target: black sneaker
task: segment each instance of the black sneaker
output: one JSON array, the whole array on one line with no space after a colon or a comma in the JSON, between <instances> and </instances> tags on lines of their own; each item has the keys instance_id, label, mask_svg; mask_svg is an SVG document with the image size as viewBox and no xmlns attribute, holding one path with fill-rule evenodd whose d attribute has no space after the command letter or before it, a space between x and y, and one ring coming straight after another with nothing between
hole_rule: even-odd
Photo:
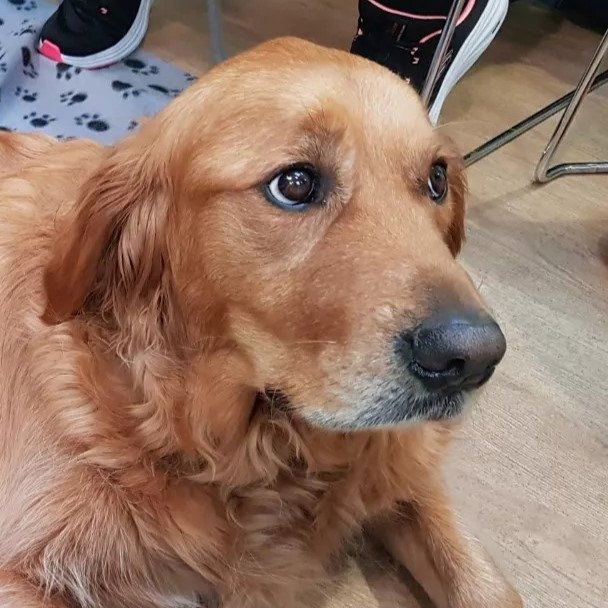
<instances>
[{"instance_id":1,"label":"black sneaker","mask_svg":"<svg viewBox=\"0 0 608 608\"><path fill-rule=\"evenodd\" d=\"M38 48L39 52L54 61L91 69L103 67L119 61L129 55L139 46L147 31L151 0L64 0L42 28Z\"/></svg>"},{"instance_id":2,"label":"black sneaker","mask_svg":"<svg viewBox=\"0 0 608 608\"><path fill-rule=\"evenodd\" d=\"M407 80L417 91L421 91L431 64L452 0L424 0L425 14L417 10L420 3L409 0L359 0L359 17L358 30L350 51L383 65ZM436 123L446 97L458 81L473 65L495 37L506 16L509 0L468 0L464 6L450 46L440 69L438 79L431 96L429 115L432 122Z\"/></svg>"}]
</instances>

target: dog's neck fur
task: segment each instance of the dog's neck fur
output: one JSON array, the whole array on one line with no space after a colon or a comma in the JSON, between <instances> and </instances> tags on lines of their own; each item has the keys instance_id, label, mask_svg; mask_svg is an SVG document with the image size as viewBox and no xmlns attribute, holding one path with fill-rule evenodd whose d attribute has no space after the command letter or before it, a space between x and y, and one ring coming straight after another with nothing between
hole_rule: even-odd
<instances>
[{"instance_id":1,"label":"dog's neck fur","mask_svg":"<svg viewBox=\"0 0 608 608\"><path fill-rule=\"evenodd\" d=\"M116 325L110 329L85 315L68 324L81 356L72 364L87 397L87 409L95 411L97 417L95 438L74 437L85 459L92 464L130 476L135 469L161 472L164 477L187 477L199 483L218 483L228 488L255 483L272 485L283 471L300 469L307 474L334 474L348 469L351 462L361 454L373 435L365 433L347 437L314 429L259 397L257 390L245 383L251 376L250 364L234 346L210 339L204 347L180 346L178 353L168 342L148 343L144 317L136 317L126 339ZM66 432L74 435L74 426Z\"/></svg>"}]
</instances>

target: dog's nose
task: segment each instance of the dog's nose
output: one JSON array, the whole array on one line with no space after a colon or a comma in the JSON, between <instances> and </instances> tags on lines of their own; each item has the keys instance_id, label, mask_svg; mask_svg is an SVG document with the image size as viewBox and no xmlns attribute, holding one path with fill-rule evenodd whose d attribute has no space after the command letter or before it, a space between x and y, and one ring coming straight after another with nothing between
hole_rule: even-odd
<instances>
[{"instance_id":1,"label":"dog's nose","mask_svg":"<svg viewBox=\"0 0 608 608\"><path fill-rule=\"evenodd\" d=\"M457 313L448 315L444 314L427 320L406 338L408 353L401 352L407 356L409 369L429 390L460 390L476 388L487 381L506 352L506 340L498 324L487 313Z\"/></svg>"}]
</instances>

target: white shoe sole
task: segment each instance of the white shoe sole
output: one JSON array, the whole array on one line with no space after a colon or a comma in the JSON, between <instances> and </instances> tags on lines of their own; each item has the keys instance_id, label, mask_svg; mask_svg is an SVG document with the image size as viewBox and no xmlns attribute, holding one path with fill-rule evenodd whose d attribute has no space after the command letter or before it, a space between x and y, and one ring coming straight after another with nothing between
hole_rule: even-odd
<instances>
[{"instance_id":1,"label":"white shoe sole","mask_svg":"<svg viewBox=\"0 0 608 608\"><path fill-rule=\"evenodd\" d=\"M142 0L135 19L129 30L123 38L113 46L98 53L87 56L73 56L62 54L60 48L53 45L59 54L58 58L55 52L52 57L44 51L45 43L49 44L48 42L41 40L38 47L42 54L54 60L60 60L64 63L77 67L87 69L94 69L104 67L120 61L125 58L137 49L140 45L148 29L149 16L152 0Z\"/></svg>"},{"instance_id":2,"label":"white shoe sole","mask_svg":"<svg viewBox=\"0 0 608 608\"><path fill-rule=\"evenodd\" d=\"M477 23L453 59L442 82L438 92L429 110L429 117L433 125L437 123L444 102L453 87L476 62L493 40L504 21L508 11L509 0L489 0L489 1Z\"/></svg>"}]
</instances>

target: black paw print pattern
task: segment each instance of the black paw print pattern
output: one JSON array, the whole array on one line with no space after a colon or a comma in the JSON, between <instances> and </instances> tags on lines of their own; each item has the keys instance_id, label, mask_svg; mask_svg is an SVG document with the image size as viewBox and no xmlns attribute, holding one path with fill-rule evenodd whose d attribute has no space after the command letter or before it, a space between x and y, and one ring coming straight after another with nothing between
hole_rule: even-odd
<instances>
[{"instance_id":1,"label":"black paw print pattern","mask_svg":"<svg viewBox=\"0 0 608 608\"><path fill-rule=\"evenodd\" d=\"M75 105L84 102L88 97L88 93L83 92L68 91L60 94L60 102L69 106Z\"/></svg>"},{"instance_id":2,"label":"black paw print pattern","mask_svg":"<svg viewBox=\"0 0 608 608\"><path fill-rule=\"evenodd\" d=\"M31 50L25 46L21 46L21 56L23 68L23 74L33 79L37 77L38 73L33 63Z\"/></svg>"},{"instance_id":3,"label":"black paw print pattern","mask_svg":"<svg viewBox=\"0 0 608 608\"><path fill-rule=\"evenodd\" d=\"M159 73L159 70L157 66L147 64L143 61L139 59L133 58L128 58L123 60L123 64L130 69L132 73L146 76L151 75L155 75Z\"/></svg>"},{"instance_id":4,"label":"black paw print pattern","mask_svg":"<svg viewBox=\"0 0 608 608\"><path fill-rule=\"evenodd\" d=\"M39 28L44 18L41 0L0 0L0 85L2 100L0 124L7 129L41 132L45 131L63 140L86 135L104 144L111 144L121 137L140 128L140 115L154 115L197 77L179 71L150 55L136 54L105 70L93 72L63 63L54 63L41 58L35 49ZM38 4L38 10L30 10Z\"/></svg>"},{"instance_id":5,"label":"black paw print pattern","mask_svg":"<svg viewBox=\"0 0 608 608\"><path fill-rule=\"evenodd\" d=\"M8 127L1 125L0 126L0 131L7 132L12 132L12 129Z\"/></svg>"},{"instance_id":6,"label":"black paw print pattern","mask_svg":"<svg viewBox=\"0 0 608 608\"><path fill-rule=\"evenodd\" d=\"M32 112L23 116L23 119L28 121L30 125L36 128L42 128L48 126L51 122L55 122L56 118L52 117L48 114L44 114L40 115L36 112Z\"/></svg>"},{"instance_id":7,"label":"black paw print pattern","mask_svg":"<svg viewBox=\"0 0 608 608\"><path fill-rule=\"evenodd\" d=\"M33 0L7 0L11 5L15 6L16 9L20 11L28 11L28 12L37 8L37 3Z\"/></svg>"},{"instance_id":8,"label":"black paw print pattern","mask_svg":"<svg viewBox=\"0 0 608 608\"><path fill-rule=\"evenodd\" d=\"M123 81L115 80L111 82L111 87L113 90L122 94L122 98L126 99L130 97L137 97L141 94L145 92L145 90L136 88L131 84Z\"/></svg>"},{"instance_id":9,"label":"black paw print pattern","mask_svg":"<svg viewBox=\"0 0 608 608\"><path fill-rule=\"evenodd\" d=\"M26 35L35 34L39 31L35 26L31 24L29 20L24 20L21 24L20 29L14 31L12 36L18 37Z\"/></svg>"},{"instance_id":10,"label":"black paw print pattern","mask_svg":"<svg viewBox=\"0 0 608 608\"><path fill-rule=\"evenodd\" d=\"M58 79L71 80L73 76L80 74L82 70L78 67L74 67L64 63L56 63L56 78Z\"/></svg>"},{"instance_id":11,"label":"black paw print pattern","mask_svg":"<svg viewBox=\"0 0 608 608\"><path fill-rule=\"evenodd\" d=\"M102 132L107 131L110 127L108 123L101 118L99 114L92 114L84 113L79 116L75 117L74 122L79 126L85 125L88 129L97 132Z\"/></svg>"},{"instance_id":12,"label":"black paw print pattern","mask_svg":"<svg viewBox=\"0 0 608 608\"><path fill-rule=\"evenodd\" d=\"M161 85L155 84L148 84L149 88L164 94L170 97L175 97L181 92L180 89L176 89L174 88L170 89Z\"/></svg>"},{"instance_id":13,"label":"black paw print pattern","mask_svg":"<svg viewBox=\"0 0 608 608\"><path fill-rule=\"evenodd\" d=\"M31 92L27 89L22 89L21 87L17 87L15 91L15 96L26 102L31 103L36 101L38 97L38 92Z\"/></svg>"}]
</instances>

